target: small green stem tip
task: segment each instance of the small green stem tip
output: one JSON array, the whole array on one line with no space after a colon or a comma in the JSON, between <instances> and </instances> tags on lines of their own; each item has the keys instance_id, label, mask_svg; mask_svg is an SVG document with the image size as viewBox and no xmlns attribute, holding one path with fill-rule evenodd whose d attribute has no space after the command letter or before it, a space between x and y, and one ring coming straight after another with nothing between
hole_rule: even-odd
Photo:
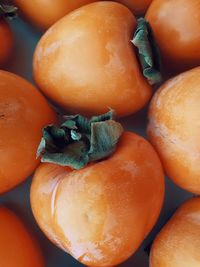
<instances>
[{"instance_id":1,"label":"small green stem tip","mask_svg":"<svg viewBox=\"0 0 200 267\"><path fill-rule=\"evenodd\" d=\"M0 17L4 17L10 19L16 18L17 14L17 8L14 6L10 5L0 4Z\"/></svg>"},{"instance_id":2,"label":"small green stem tip","mask_svg":"<svg viewBox=\"0 0 200 267\"><path fill-rule=\"evenodd\" d=\"M139 18L137 22L137 28L134 35L133 39L131 41L137 49L138 51L138 55L143 72L144 77L147 78L148 82L152 85L159 83L162 81L162 77L160 69L161 69L161 59L160 55L159 50L154 39L152 31L150 26L148 22L143 18Z\"/></svg>"},{"instance_id":3,"label":"small green stem tip","mask_svg":"<svg viewBox=\"0 0 200 267\"><path fill-rule=\"evenodd\" d=\"M63 166L68 166L74 169L81 169L89 163L95 161L103 159L111 155L115 150L120 137L123 132L123 128L120 123L113 120L113 111L109 111L109 112L100 116L92 117L90 120L80 115L64 116L65 121L58 127L54 125L50 125L43 128L43 136L39 145L37 153L37 157L41 156L41 162L45 162L54 163Z\"/></svg>"}]
</instances>

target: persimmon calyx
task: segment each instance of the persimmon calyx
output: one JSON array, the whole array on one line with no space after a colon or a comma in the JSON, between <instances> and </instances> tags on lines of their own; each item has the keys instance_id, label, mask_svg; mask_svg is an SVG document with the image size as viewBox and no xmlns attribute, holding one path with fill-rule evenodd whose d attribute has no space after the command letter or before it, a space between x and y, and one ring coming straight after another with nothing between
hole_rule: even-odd
<instances>
[{"instance_id":1,"label":"persimmon calyx","mask_svg":"<svg viewBox=\"0 0 200 267\"><path fill-rule=\"evenodd\" d=\"M17 14L17 7L16 7L12 5L10 5L0 4L0 17L5 17L11 19L16 18Z\"/></svg>"},{"instance_id":2,"label":"persimmon calyx","mask_svg":"<svg viewBox=\"0 0 200 267\"><path fill-rule=\"evenodd\" d=\"M161 59L160 55L159 50L154 39L152 31L150 26L148 22L143 18L139 18L137 21L137 28L134 35L133 39L131 41L137 49L140 62L143 72L144 77L148 80L148 82L152 85L159 83L162 81L162 77L160 69L161 69Z\"/></svg>"},{"instance_id":3,"label":"persimmon calyx","mask_svg":"<svg viewBox=\"0 0 200 267\"><path fill-rule=\"evenodd\" d=\"M120 137L123 132L123 128L121 124L113 120L113 111L109 111L108 113L98 116L94 116L90 120L80 115L64 116L65 121L58 127L54 125L49 125L43 128L43 136L39 145L37 153L37 157L41 156L41 162L45 162L54 163L63 166L68 166L74 169L81 169L89 163L95 161L103 159L111 155L115 150Z\"/></svg>"}]
</instances>

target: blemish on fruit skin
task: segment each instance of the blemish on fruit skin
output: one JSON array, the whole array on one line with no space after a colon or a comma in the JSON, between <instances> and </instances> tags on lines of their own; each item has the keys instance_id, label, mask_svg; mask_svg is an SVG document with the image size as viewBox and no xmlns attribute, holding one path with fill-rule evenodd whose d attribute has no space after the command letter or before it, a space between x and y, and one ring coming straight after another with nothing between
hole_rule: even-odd
<instances>
[{"instance_id":1,"label":"blemish on fruit skin","mask_svg":"<svg viewBox=\"0 0 200 267\"><path fill-rule=\"evenodd\" d=\"M128 160L126 161L120 162L119 160L118 165L120 169L120 170L128 172L132 175L135 175L139 170L138 166L134 162L129 160L128 162Z\"/></svg>"},{"instance_id":2,"label":"blemish on fruit skin","mask_svg":"<svg viewBox=\"0 0 200 267\"><path fill-rule=\"evenodd\" d=\"M77 9L76 11L68 14L68 18L70 21L70 19L74 20L78 18L84 14L85 13L86 13L84 9Z\"/></svg>"},{"instance_id":3,"label":"blemish on fruit skin","mask_svg":"<svg viewBox=\"0 0 200 267\"><path fill-rule=\"evenodd\" d=\"M154 104L156 104L156 106L158 109L163 108L162 100L163 100L165 95L172 89L175 87L173 86L177 86L177 83L181 82L184 77L183 74L179 74L177 77L173 78L168 81L162 86L161 87L155 95L152 102ZM164 85L164 90L163 88Z\"/></svg>"},{"instance_id":4,"label":"blemish on fruit skin","mask_svg":"<svg viewBox=\"0 0 200 267\"><path fill-rule=\"evenodd\" d=\"M148 129L147 131L154 135L161 138L168 143L175 144L177 144L179 140L179 138L171 133L170 131L164 123L159 123L154 119L150 118L149 120Z\"/></svg>"},{"instance_id":5,"label":"blemish on fruit skin","mask_svg":"<svg viewBox=\"0 0 200 267\"><path fill-rule=\"evenodd\" d=\"M80 260L85 261L99 260L102 260L106 257L105 256L103 252L98 246L95 242L81 242L75 241L77 242L71 242L69 252L70 250L70 254L74 256L73 257L80 261Z\"/></svg>"},{"instance_id":6,"label":"blemish on fruit skin","mask_svg":"<svg viewBox=\"0 0 200 267\"><path fill-rule=\"evenodd\" d=\"M167 154L169 153L171 154L176 151L179 151L182 156L184 155L185 158L189 157L194 160L200 159L200 152L197 147L192 146L190 142L187 142L178 137L176 134L172 133L168 127L163 123L159 123L154 119L151 118L149 121L148 130L147 130L149 134L153 136L154 138L157 137L161 139L161 143L159 140L159 146L157 146L157 149L162 152L163 148ZM155 143L154 141L151 142Z\"/></svg>"},{"instance_id":7,"label":"blemish on fruit skin","mask_svg":"<svg viewBox=\"0 0 200 267\"><path fill-rule=\"evenodd\" d=\"M197 225L200 225L200 216L199 212L192 212L194 213L189 213L185 216L183 217L189 220L193 223Z\"/></svg>"}]
</instances>

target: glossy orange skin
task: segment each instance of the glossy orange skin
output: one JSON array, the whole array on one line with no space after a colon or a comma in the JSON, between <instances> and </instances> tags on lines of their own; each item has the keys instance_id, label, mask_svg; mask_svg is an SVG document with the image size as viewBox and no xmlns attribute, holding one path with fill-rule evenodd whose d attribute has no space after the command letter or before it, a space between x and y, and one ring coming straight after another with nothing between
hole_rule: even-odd
<instances>
[{"instance_id":1,"label":"glossy orange skin","mask_svg":"<svg viewBox=\"0 0 200 267\"><path fill-rule=\"evenodd\" d=\"M80 113L88 116L107 112L109 107L115 110L118 116L125 116L135 112L143 107L149 100L152 93L152 89L141 73L132 43L130 42L136 27L136 21L130 10L121 4L112 2L98 2L85 6L69 14L52 26L43 36L37 46L34 56L33 68L35 81L43 92L50 98L71 113Z\"/></svg>"},{"instance_id":2,"label":"glossy orange skin","mask_svg":"<svg viewBox=\"0 0 200 267\"><path fill-rule=\"evenodd\" d=\"M10 56L12 52L13 46L13 35L11 29L9 25L5 20L6 19L0 18L0 41L1 39L0 46L0 66L4 65L6 63Z\"/></svg>"},{"instance_id":3,"label":"glossy orange skin","mask_svg":"<svg viewBox=\"0 0 200 267\"><path fill-rule=\"evenodd\" d=\"M115 153L107 159L90 165L80 170L73 170L53 164L41 164L34 175L33 182L31 188L31 204L33 213L40 227L51 241L78 260L88 266L115 266L122 262L132 255L137 249L154 225L159 215L162 206L164 193L164 186L163 171L158 157L151 145L145 139L130 132L125 132L122 136Z\"/></svg>"},{"instance_id":4,"label":"glossy orange skin","mask_svg":"<svg viewBox=\"0 0 200 267\"><path fill-rule=\"evenodd\" d=\"M15 5L19 7L19 9L27 18L31 23L35 25L41 29L47 29L64 16L76 9L80 7L93 2L98 2L94 0L56 0L33 0L29 1L25 0L14 0ZM136 14L144 14L150 4L152 0L120 0L116 1L125 5L129 8Z\"/></svg>"},{"instance_id":5,"label":"glossy orange skin","mask_svg":"<svg viewBox=\"0 0 200 267\"><path fill-rule=\"evenodd\" d=\"M171 1L167 0L154 0L147 11L146 18L150 23L157 43L160 49L163 58L163 62L164 66L171 70L180 71L189 69L200 65L200 30L199 32L200 24L200 0L194 0L190 1L186 0L175 0Z\"/></svg>"},{"instance_id":6,"label":"glossy orange skin","mask_svg":"<svg viewBox=\"0 0 200 267\"><path fill-rule=\"evenodd\" d=\"M18 76L8 72L0 71L0 140L0 193L8 191L26 179L34 170L40 161L36 159L36 151L42 135L42 128L48 124L56 121L56 116L54 112L50 107L45 99L30 83Z\"/></svg>"},{"instance_id":7,"label":"glossy orange skin","mask_svg":"<svg viewBox=\"0 0 200 267\"><path fill-rule=\"evenodd\" d=\"M47 29L57 21L64 16L75 9L79 8L81 6L94 2L94 0L33 0L29 1L25 0L14 0L15 4L32 23L41 29Z\"/></svg>"},{"instance_id":8,"label":"glossy orange skin","mask_svg":"<svg viewBox=\"0 0 200 267\"><path fill-rule=\"evenodd\" d=\"M190 71L181 74L165 83L157 92L154 97L150 106L149 117L148 134L151 142L156 149L163 163L165 171L168 175L176 184L185 189L194 193L199 194L200 192L200 143L199 135L200 129L199 119L200 115L200 66Z\"/></svg>"},{"instance_id":9,"label":"glossy orange skin","mask_svg":"<svg viewBox=\"0 0 200 267\"><path fill-rule=\"evenodd\" d=\"M153 0L120 0L116 1L119 2L125 5L132 10L134 14L139 15L145 14L145 13L152 1Z\"/></svg>"},{"instance_id":10,"label":"glossy orange skin","mask_svg":"<svg viewBox=\"0 0 200 267\"><path fill-rule=\"evenodd\" d=\"M200 242L200 226L199 222L200 214L200 198L196 197L186 202L180 207L178 209L173 216L169 221L163 228L156 238L154 242L151 250L150 259L150 267L198 267L200 262L200 256L199 252Z\"/></svg>"},{"instance_id":11,"label":"glossy orange skin","mask_svg":"<svg viewBox=\"0 0 200 267\"><path fill-rule=\"evenodd\" d=\"M0 266L3 267L45 267L44 260L41 252L39 246L36 241L26 228L20 219L10 210L4 207L0 206L0 237L1 235L0 242Z\"/></svg>"}]
</instances>

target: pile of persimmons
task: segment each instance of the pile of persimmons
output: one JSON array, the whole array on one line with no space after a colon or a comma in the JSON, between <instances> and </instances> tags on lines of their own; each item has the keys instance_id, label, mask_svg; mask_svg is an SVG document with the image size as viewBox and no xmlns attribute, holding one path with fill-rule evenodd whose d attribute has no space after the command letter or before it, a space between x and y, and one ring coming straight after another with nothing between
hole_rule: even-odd
<instances>
[{"instance_id":1,"label":"pile of persimmons","mask_svg":"<svg viewBox=\"0 0 200 267\"><path fill-rule=\"evenodd\" d=\"M5 193L17 186L34 172L30 194L32 212L39 226L47 237L56 245L86 266L95 267L112 267L118 265L133 255L154 226L158 218L163 204L164 194L164 172L178 186L197 195L182 205L158 234L151 247L149 267L196 267L200 265L200 175L200 0L130 0L108 1L76 0L14 0L12 6L4 3L0 4L0 64L2 68L10 60L13 47L12 23L7 23L10 18L16 17L16 13L39 29L45 32L36 47L33 59L33 75L37 88L21 77L0 69L0 194ZM0 206L0 267L45 267L45 262L37 242L17 216L11 210ZM148 107L148 122L147 129L148 141L135 133L126 131L117 119L135 113L146 106Z\"/></svg>"}]
</instances>

